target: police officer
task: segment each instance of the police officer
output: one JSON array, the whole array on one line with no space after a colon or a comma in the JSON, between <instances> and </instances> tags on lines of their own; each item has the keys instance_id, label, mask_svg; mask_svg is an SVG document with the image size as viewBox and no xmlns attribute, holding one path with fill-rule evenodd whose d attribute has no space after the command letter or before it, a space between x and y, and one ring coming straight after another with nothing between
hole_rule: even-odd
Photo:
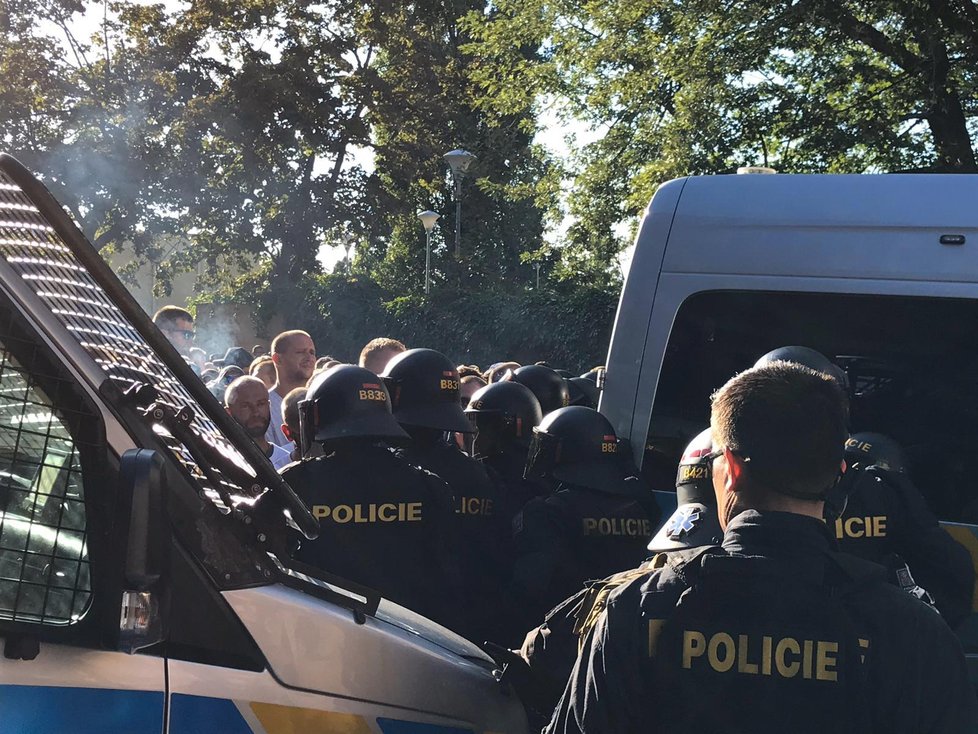
<instances>
[{"instance_id":1,"label":"police officer","mask_svg":"<svg viewBox=\"0 0 978 734\"><path fill-rule=\"evenodd\" d=\"M320 536L314 541L304 541L294 556L297 560L372 588L393 601L450 626L457 623L458 575L452 543L455 517L450 489L444 482L394 454L386 444L406 441L408 436L392 417L390 399L381 379L367 369L341 364L318 376L309 387L306 400L299 404L302 422L311 417L313 426L303 425L301 431L314 433L311 438L323 445L324 456L291 465L281 474L320 521Z\"/></svg>"},{"instance_id":2,"label":"police officer","mask_svg":"<svg viewBox=\"0 0 978 734\"><path fill-rule=\"evenodd\" d=\"M509 571L505 550L508 533L508 519L500 514L501 487L490 476L481 462L463 453L454 440L454 432L470 433L475 431L459 403L460 382L457 369L447 357L431 349L411 349L397 355L388 364L382 376L392 400L393 416L411 437L410 444L397 452L401 457L437 475L447 482L453 493L464 604L461 632L479 642L493 637L500 594L508 579Z\"/></svg>"},{"instance_id":3,"label":"police officer","mask_svg":"<svg viewBox=\"0 0 978 734\"><path fill-rule=\"evenodd\" d=\"M834 495L845 494L830 503L830 522L842 550L886 566L894 580L903 567L909 567L913 579L933 596L937 607L950 625L955 627L970 613L974 583L974 571L969 553L944 530L905 471L902 452L892 439L875 434L867 439L847 440L847 460L852 460ZM758 360L758 366L780 360L797 363L833 376L845 388L845 374L819 352L806 347L790 346L769 352Z\"/></svg>"},{"instance_id":4,"label":"police officer","mask_svg":"<svg viewBox=\"0 0 978 734\"><path fill-rule=\"evenodd\" d=\"M516 679L523 685L517 689L531 719L532 728L539 729L545 726L563 690L583 639L606 607L609 597L614 590L666 563L663 553L719 543L722 536L712 483L712 441L710 432L707 428L690 442L681 459L676 478L677 509L648 544L648 555L655 557L635 568L620 572L599 581L588 581L582 589L558 605L547 614L544 623L527 633L519 654L526 667L526 674Z\"/></svg>"},{"instance_id":5,"label":"police officer","mask_svg":"<svg viewBox=\"0 0 978 734\"><path fill-rule=\"evenodd\" d=\"M566 380L552 368L541 365L525 365L513 371L507 379L526 386L534 395L537 399L544 415L558 409L569 405L570 393Z\"/></svg>"},{"instance_id":6,"label":"police officer","mask_svg":"<svg viewBox=\"0 0 978 734\"><path fill-rule=\"evenodd\" d=\"M571 405L548 414L534 431L525 474L558 482L555 493L529 502L514 521L513 536L515 559L511 594L522 613L522 631L541 618L548 609L578 590L587 579L601 579L612 573L637 566L646 556L646 546L655 529L661 512L649 488L634 475L638 472L622 452L622 445L609 421L594 409Z\"/></svg>"},{"instance_id":7,"label":"police officer","mask_svg":"<svg viewBox=\"0 0 978 734\"><path fill-rule=\"evenodd\" d=\"M508 523L530 499L549 492L550 487L542 482L524 478L527 455L533 429L542 419L541 406L532 392L521 384L509 380L488 384L473 395L465 412L475 426L477 432L473 445L473 454L498 476L503 488L503 495L500 502L499 513Z\"/></svg>"},{"instance_id":8,"label":"police officer","mask_svg":"<svg viewBox=\"0 0 978 734\"><path fill-rule=\"evenodd\" d=\"M731 379L712 399L711 426L716 450L709 455L723 536L722 546L669 553L666 566L619 589L588 637L547 732L724 731L781 732L787 723L793 732L965 732L978 727L978 708L959 641L935 611L886 582L880 566L833 550L834 541L822 518L824 494L834 485L843 459L846 423L841 392L831 378L796 364L775 363L751 369Z\"/></svg>"}]
</instances>

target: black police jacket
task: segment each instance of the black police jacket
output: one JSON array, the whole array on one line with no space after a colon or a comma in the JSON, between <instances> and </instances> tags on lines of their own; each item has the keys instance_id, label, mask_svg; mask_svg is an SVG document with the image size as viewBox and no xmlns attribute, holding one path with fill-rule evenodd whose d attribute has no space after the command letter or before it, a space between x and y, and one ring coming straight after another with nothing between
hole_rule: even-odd
<instances>
[{"instance_id":1,"label":"black police jacket","mask_svg":"<svg viewBox=\"0 0 978 734\"><path fill-rule=\"evenodd\" d=\"M459 582L452 539L455 519L450 490L443 481L404 460L382 445L359 442L345 446L331 455L290 465L281 475L320 521L320 535L314 541L304 540L294 556L297 560L375 589L386 598L449 626L456 625Z\"/></svg>"},{"instance_id":2,"label":"black police jacket","mask_svg":"<svg viewBox=\"0 0 978 734\"><path fill-rule=\"evenodd\" d=\"M507 446L504 450L491 456L479 457L489 469L497 475L502 486L502 495L499 507L500 514L507 518L507 522L513 519L531 499L549 494L553 488L544 481L539 481L523 478L527 456L526 450L516 446Z\"/></svg>"},{"instance_id":3,"label":"black police jacket","mask_svg":"<svg viewBox=\"0 0 978 734\"><path fill-rule=\"evenodd\" d=\"M666 566L617 590L589 635L547 732L858 732L971 732L978 728L978 710L959 641L935 610L886 582L881 566L832 550L833 541L822 521L788 513L745 511L730 522L721 547L668 553Z\"/></svg>"},{"instance_id":4,"label":"black police jacket","mask_svg":"<svg viewBox=\"0 0 978 734\"><path fill-rule=\"evenodd\" d=\"M458 564L461 575L463 614L462 625L458 631L478 642L496 637L495 627L500 596L509 578L511 564L509 549L509 518L500 512L502 488L487 471L481 462L465 454L455 445L442 441L416 440L407 447L398 451L398 455L436 475L447 482L452 492L456 521Z\"/></svg>"},{"instance_id":5,"label":"black police jacket","mask_svg":"<svg viewBox=\"0 0 978 734\"><path fill-rule=\"evenodd\" d=\"M907 562L916 583L932 594L939 610L953 628L971 612L975 573L969 552L943 529L923 498L906 474L873 466L865 469L855 469L845 511L832 525L840 550L891 567L896 556Z\"/></svg>"},{"instance_id":6,"label":"black police jacket","mask_svg":"<svg viewBox=\"0 0 978 734\"><path fill-rule=\"evenodd\" d=\"M646 547L656 528L660 513L651 492L642 480L632 479L622 486L629 488L614 493L562 483L556 492L545 498L537 498L529 502L513 521L514 564L512 594L523 610L521 634L540 621L548 610L581 588L585 581L603 578L613 573L638 566L647 557Z\"/></svg>"}]
</instances>

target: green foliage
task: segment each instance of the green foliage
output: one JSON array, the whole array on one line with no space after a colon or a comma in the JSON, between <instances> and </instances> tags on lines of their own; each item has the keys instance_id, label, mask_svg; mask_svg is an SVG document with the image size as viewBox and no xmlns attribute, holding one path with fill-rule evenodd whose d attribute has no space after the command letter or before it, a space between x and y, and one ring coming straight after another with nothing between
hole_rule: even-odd
<instances>
[{"instance_id":1,"label":"green foliage","mask_svg":"<svg viewBox=\"0 0 978 734\"><path fill-rule=\"evenodd\" d=\"M978 94L978 12L972 2L915 0L737 0L721 3L711 0L497 0L484 12L470 11L464 24L473 41L465 50L482 58L472 77L482 90L482 105L516 116L558 99L571 117L589 124L601 134L571 162L577 176L567 205L574 219L562 257L562 272L598 275L623 243L613 233L617 224L638 216L660 183L683 174L729 173L742 164L766 164L785 172L874 172L913 169L977 172L972 133Z\"/></svg>"}]
</instances>

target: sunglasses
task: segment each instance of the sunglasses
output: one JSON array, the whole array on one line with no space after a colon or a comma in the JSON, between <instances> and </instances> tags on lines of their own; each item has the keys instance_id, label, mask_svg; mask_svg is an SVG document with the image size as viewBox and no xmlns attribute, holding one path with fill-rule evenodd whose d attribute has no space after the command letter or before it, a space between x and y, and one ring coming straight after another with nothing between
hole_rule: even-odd
<instances>
[{"instance_id":1,"label":"sunglasses","mask_svg":"<svg viewBox=\"0 0 978 734\"><path fill-rule=\"evenodd\" d=\"M166 332L173 334L178 334L182 335L185 339L189 340L193 340L195 337L195 330L167 329Z\"/></svg>"},{"instance_id":2,"label":"sunglasses","mask_svg":"<svg viewBox=\"0 0 978 734\"><path fill-rule=\"evenodd\" d=\"M726 449L717 449L710 453L701 457L700 459L700 463L708 463L712 464L714 460L720 457L725 453ZM748 456L742 456L739 452L731 451L734 455L739 457L744 463L749 463L752 459Z\"/></svg>"}]
</instances>

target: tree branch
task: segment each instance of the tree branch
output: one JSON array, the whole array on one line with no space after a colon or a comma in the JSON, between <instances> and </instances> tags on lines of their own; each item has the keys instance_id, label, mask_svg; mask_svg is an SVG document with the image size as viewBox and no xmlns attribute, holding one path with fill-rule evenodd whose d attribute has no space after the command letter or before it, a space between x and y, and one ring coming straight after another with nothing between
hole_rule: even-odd
<instances>
[{"instance_id":1,"label":"tree branch","mask_svg":"<svg viewBox=\"0 0 978 734\"><path fill-rule=\"evenodd\" d=\"M897 66L906 71L914 71L926 63L926 59L919 57L909 49L893 41L869 23L858 19L844 4L842 0L827 0L822 7L822 13L826 20L835 22L840 30L851 39L864 44L886 57Z\"/></svg>"}]
</instances>

